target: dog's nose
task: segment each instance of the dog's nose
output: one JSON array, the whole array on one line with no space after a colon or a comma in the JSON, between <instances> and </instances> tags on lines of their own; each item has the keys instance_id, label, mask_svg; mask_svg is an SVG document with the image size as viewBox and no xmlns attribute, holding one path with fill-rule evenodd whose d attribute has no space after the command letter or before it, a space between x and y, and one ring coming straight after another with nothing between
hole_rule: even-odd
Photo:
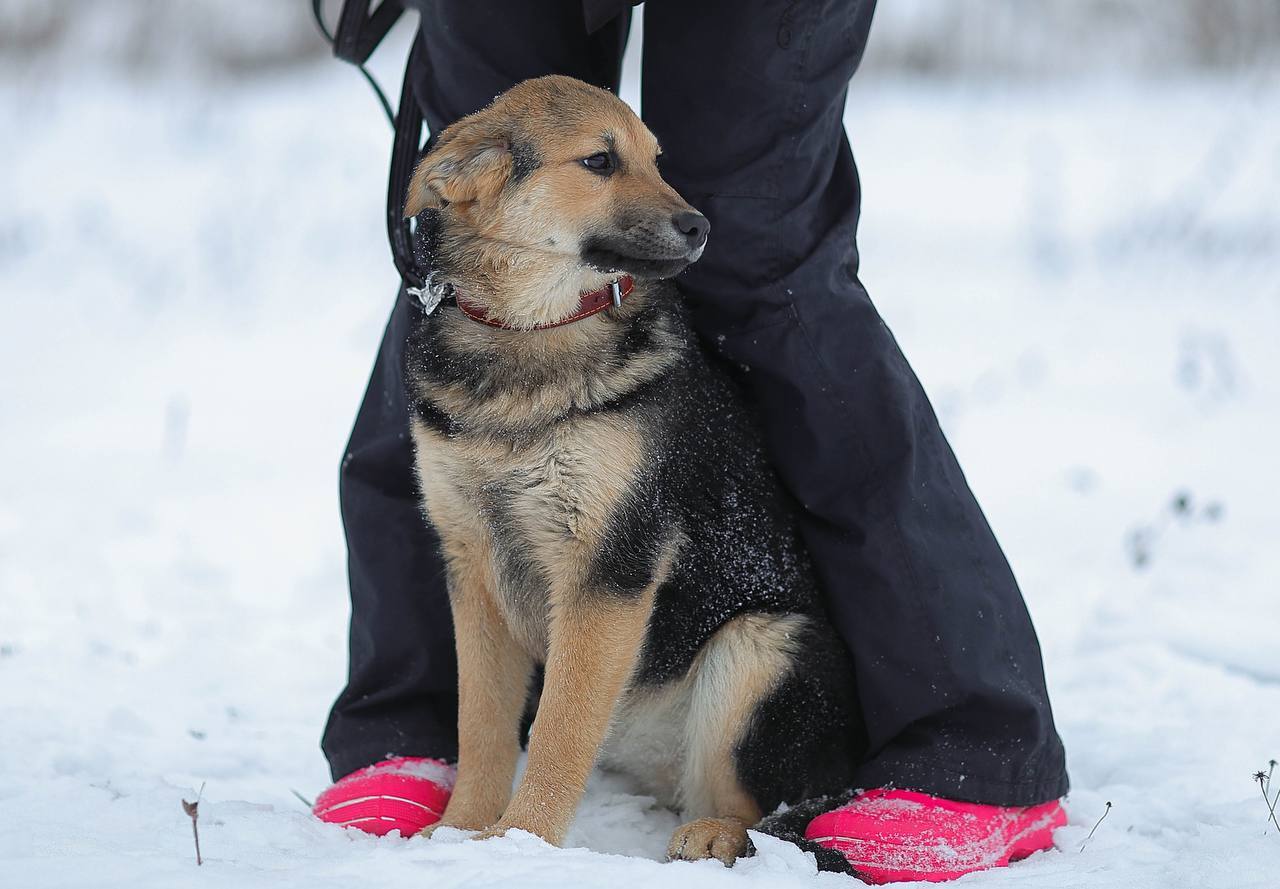
<instances>
[{"instance_id":1,"label":"dog's nose","mask_svg":"<svg viewBox=\"0 0 1280 889\"><path fill-rule=\"evenodd\" d=\"M700 248L706 243L710 228L709 220L700 213L689 211L684 211L675 214L672 219L674 226L685 238L691 250L696 250Z\"/></svg>"}]
</instances>

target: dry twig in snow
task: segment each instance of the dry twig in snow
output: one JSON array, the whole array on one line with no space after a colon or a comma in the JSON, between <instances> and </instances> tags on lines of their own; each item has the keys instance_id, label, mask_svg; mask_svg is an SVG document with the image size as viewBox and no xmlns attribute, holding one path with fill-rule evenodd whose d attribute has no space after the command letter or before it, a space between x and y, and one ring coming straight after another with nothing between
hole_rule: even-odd
<instances>
[{"instance_id":1,"label":"dry twig in snow","mask_svg":"<svg viewBox=\"0 0 1280 889\"><path fill-rule=\"evenodd\" d=\"M1082 843L1079 851L1083 852L1085 847L1096 831L1098 827L1109 813L1112 806L1112 802L1108 801L1105 804L1105 808L1103 813L1095 824L1088 835Z\"/></svg>"},{"instance_id":2,"label":"dry twig in snow","mask_svg":"<svg viewBox=\"0 0 1280 889\"><path fill-rule=\"evenodd\" d=\"M198 792L196 801L190 803L184 799L182 801L182 807L185 813L190 817L192 825L193 835L195 845L196 861L198 866L202 865L197 824L198 820L198 807L204 788L203 782Z\"/></svg>"}]
</instances>

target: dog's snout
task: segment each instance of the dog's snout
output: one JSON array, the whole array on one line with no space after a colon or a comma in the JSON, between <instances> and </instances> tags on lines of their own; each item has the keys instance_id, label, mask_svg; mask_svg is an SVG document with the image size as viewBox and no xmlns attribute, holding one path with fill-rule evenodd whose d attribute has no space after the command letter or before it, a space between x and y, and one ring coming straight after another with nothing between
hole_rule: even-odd
<instances>
[{"instance_id":1,"label":"dog's snout","mask_svg":"<svg viewBox=\"0 0 1280 889\"><path fill-rule=\"evenodd\" d=\"M698 250L706 243L710 228L709 220L701 214L693 211L682 211L672 216L672 221L675 227L683 236L691 250Z\"/></svg>"}]
</instances>

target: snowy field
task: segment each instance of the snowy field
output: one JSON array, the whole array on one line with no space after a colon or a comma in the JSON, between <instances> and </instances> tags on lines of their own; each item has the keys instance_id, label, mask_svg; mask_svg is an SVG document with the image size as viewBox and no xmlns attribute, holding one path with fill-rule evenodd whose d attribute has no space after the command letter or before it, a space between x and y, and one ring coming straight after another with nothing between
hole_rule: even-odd
<instances>
[{"instance_id":1,"label":"snowy field","mask_svg":"<svg viewBox=\"0 0 1280 889\"><path fill-rule=\"evenodd\" d=\"M390 133L356 74L331 62L250 83L140 82L90 71L59 79L0 78L0 858L0 886L9 887L583 887L804 887L853 885L776 842L729 872L716 863L658 863L675 818L613 776L597 776L564 851L522 834L494 841L378 839L316 823L291 791L312 797L328 782L317 736L344 675L346 600L335 469L395 287L380 220ZM855 83L846 117L865 184L862 276L920 375L1022 582L1045 648L1048 676L1075 786L1055 851L963 881L966 887L1280 887L1280 840L1250 775L1280 751L1280 77L1212 81L1161 80L1010 87L867 81ZM189 822L179 806L201 788L202 869L194 865ZM1114 808L1082 852L1081 843L1109 800Z\"/></svg>"}]
</instances>

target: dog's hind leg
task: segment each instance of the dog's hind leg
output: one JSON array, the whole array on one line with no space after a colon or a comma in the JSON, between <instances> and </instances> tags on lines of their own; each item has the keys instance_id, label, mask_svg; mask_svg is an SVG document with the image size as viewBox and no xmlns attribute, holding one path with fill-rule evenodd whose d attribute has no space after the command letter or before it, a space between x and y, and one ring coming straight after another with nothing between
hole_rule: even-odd
<instances>
[{"instance_id":1,"label":"dog's hind leg","mask_svg":"<svg viewBox=\"0 0 1280 889\"><path fill-rule=\"evenodd\" d=\"M527 766L518 790L500 821L480 837L500 835L512 827L528 831L560 845L571 822L604 739L618 699L632 673L645 637L656 583L634 597L585 597L558 605L552 612L548 658L545 667L543 690L529 740Z\"/></svg>"},{"instance_id":2,"label":"dog's hind leg","mask_svg":"<svg viewBox=\"0 0 1280 889\"><path fill-rule=\"evenodd\" d=\"M441 822L426 829L424 835L441 825L474 830L490 826L498 819L511 797L514 772L519 753L519 730L532 670L531 658L514 640L492 594L493 579L480 553L464 547L451 547L446 543L450 568L449 586L457 654L459 685L458 735L459 739L458 778Z\"/></svg>"},{"instance_id":3,"label":"dog's hind leg","mask_svg":"<svg viewBox=\"0 0 1280 889\"><path fill-rule=\"evenodd\" d=\"M693 684L685 740L685 762L680 788L684 814L693 819L676 830L668 847L669 858L691 860L714 857L730 866L748 847L747 829L755 824L763 814L758 803L740 781L735 753L759 706L792 667L795 647L807 618L796 615L745 614L728 622L711 638L693 666Z\"/></svg>"}]
</instances>

